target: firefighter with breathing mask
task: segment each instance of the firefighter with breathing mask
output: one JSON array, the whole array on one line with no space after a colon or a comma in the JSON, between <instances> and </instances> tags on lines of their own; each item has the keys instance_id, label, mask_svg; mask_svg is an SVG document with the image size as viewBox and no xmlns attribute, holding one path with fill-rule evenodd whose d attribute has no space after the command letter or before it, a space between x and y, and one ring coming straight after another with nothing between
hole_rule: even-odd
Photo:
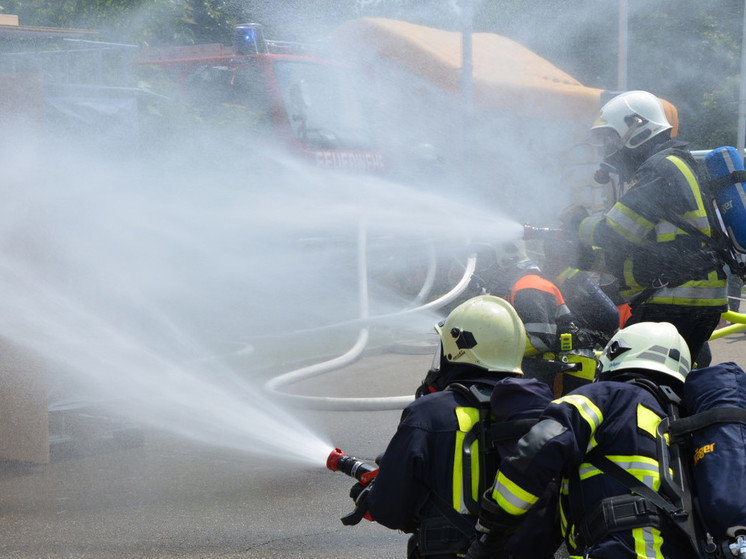
<instances>
[{"instance_id":1,"label":"firefighter with breathing mask","mask_svg":"<svg viewBox=\"0 0 746 559\"><path fill-rule=\"evenodd\" d=\"M473 282L485 292L505 298L515 309L525 326L527 335L526 347L522 368L527 377L540 379L554 389L555 396L559 396L581 385L592 381L595 375L596 363L593 351L596 346L602 347L614 332L602 332L582 326L586 323L566 303L564 295L557 285L545 277L537 264L528 256L524 241L505 242L481 252L477 261L479 266L474 275ZM618 320L617 308L598 290L586 293L586 313L598 316L607 312L603 307L607 301L615 315L613 328ZM601 296L606 300L599 303L597 296Z\"/></svg>"},{"instance_id":2,"label":"firefighter with breathing mask","mask_svg":"<svg viewBox=\"0 0 746 559\"><path fill-rule=\"evenodd\" d=\"M364 489L356 485L351 494L357 506L367 508L367 518L388 527L412 534L408 546L408 557L442 559L463 556L476 535L474 530L481 492L493 481L500 459L511 454L516 440L525 433L551 399L551 392L545 384L533 379L523 379L520 366L525 344L525 330L514 309L502 299L484 294L459 304L436 328L441 341L433 368L428 373L428 385L433 391L422 392L403 412L396 432L380 460L380 469L374 481ZM554 514L556 510L555 491L548 489L548 499L537 510L537 524L544 526L545 533L517 534L509 544L520 553L539 559L550 557L560 544Z\"/></svg>"},{"instance_id":3,"label":"firefighter with breathing mask","mask_svg":"<svg viewBox=\"0 0 746 559\"><path fill-rule=\"evenodd\" d=\"M493 486L484 494L477 530L481 534L465 556L470 559L489 559L515 557L504 544L518 527L524 530L531 520L528 514L543 492L546 484L561 479L560 509L561 527L571 558L614 559L683 559L697 556L678 527L664 521L662 513L643 495L643 489L633 491L611 474L616 467L631 474L635 484L645 485L658 496L661 490L656 433L657 424L668 416L671 404L683 390L684 381L690 369L690 358L687 344L671 323L642 322L626 327L615 334L603 351L600 361L598 381L581 387L548 405L537 424L517 443L515 453L501 463Z\"/></svg>"},{"instance_id":4,"label":"firefighter with breathing mask","mask_svg":"<svg viewBox=\"0 0 746 559\"><path fill-rule=\"evenodd\" d=\"M576 226L582 242L601 248L606 269L619 281L620 293L630 304L631 312L627 325L645 321L673 323L687 343L695 361L702 347L718 324L721 313L727 310L727 282L722 261L707 241L715 227L707 193L698 177L698 166L683 143L671 138L671 127L659 98L646 91L629 91L614 97L603 106L590 131L591 141L602 149L605 163L613 168L628 189L605 215L589 216L581 211L566 212L573 230Z\"/></svg>"}]
</instances>

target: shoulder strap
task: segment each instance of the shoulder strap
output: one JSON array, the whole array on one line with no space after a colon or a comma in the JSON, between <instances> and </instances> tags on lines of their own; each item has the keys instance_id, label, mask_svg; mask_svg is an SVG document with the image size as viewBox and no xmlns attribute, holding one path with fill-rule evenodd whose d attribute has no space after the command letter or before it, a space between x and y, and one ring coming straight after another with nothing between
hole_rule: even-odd
<instances>
[{"instance_id":1,"label":"shoulder strap","mask_svg":"<svg viewBox=\"0 0 746 559\"><path fill-rule=\"evenodd\" d=\"M658 507L674 517L688 514L680 508L646 485L620 466L599 453L590 457L589 462L597 468L610 476L626 487L634 493L649 500Z\"/></svg>"},{"instance_id":2,"label":"shoulder strap","mask_svg":"<svg viewBox=\"0 0 746 559\"><path fill-rule=\"evenodd\" d=\"M746 409L728 406L716 407L706 411L697 413L674 421L670 423L668 432L672 439L677 440L683 437L683 436L719 423L738 423L746 425Z\"/></svg>"},{"instance_id":3,"label":"shoulder strap","mask_svg":"<svg viewBox=\"0 0 746 559\"><path fill-rule=\"evenodd\" d=\"M475 408L479 410L480 420L465 434L462 445L462 476L463 498L466 508L473 514L479 514L479 503L474 500L469 489L472 485L472 463L475 459L479 461L479 469L480 475L478 492L481 496L492 480L486 479L485 473L488 468L488 456L495 453L499 442L519 438L528 432L538 420L534 418L496 422L491 420L492 414L490 403L490 395L486 394L481 390L479 385L466 386L459 383L451 383L447 389L465 396ZM472 452L472 445L477 440L480 449L479 456L473 457Z\"/></svg>"},{"instance_id":4,"label":"shoulder strap","mask_svg":"<svg viewBox=\"0 0 746 559\"><path fill-rule=\"evenodd\" d=\"M429 500L442 516L448 520L456 529L469 539L473 539L476 535L476 530L474 524L469 521L465 516L459 513L441 497L430 489L429 492Z\"/></svg>"},{"instance_id":5,"label":"shoulder strap","mask_svg":"<svg viewBox=\"0 0 746 559\"><path fill-rule=\"evenodd\" d=\"M446 389L462 395L469 400L470 404L479 411L479 419L464 436L462 444L462 495L465 507L473 514L477 515L479 511L479 504L471 495L472 479L472 461L477 459L480 474L478 495L481 495L486 488L487 453L494 450L495 446L488 438L488 422L491 415L490 396L481 390L479 385L473 384L468 387L460 383L450 383ZM472 446L475 441L478 441L479 453L476 457L472 457Z\"/></svg>"}]
</instances>

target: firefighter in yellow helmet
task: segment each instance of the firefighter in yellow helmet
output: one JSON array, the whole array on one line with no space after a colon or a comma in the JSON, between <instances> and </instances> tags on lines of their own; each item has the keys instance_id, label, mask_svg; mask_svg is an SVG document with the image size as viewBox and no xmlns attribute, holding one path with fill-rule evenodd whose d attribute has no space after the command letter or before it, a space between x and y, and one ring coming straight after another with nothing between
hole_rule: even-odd
<instances>
[{"instance_id":1,"label":"firefighter in yellow helmet","mask_svg":"<svg viewBox=\"0 0 746 559\"><path fill-rule=\"evenodd\" d=\"M695 361L702 347L718 324L721 313L727 309L726 275L722 261L700 234L711 237L715 226L707 197L698 178L698 166L683 143L669 137L671 128L659 99L646 91L629 91L614 97L603 106L590 131L591 139L603 152L604 162L616 170L621 180L627 184L627 190L607 213L575 221L581 241L602 249L606 269L618 279L621 294L632 307L627 325L645 321L673 323L687 343Z\"/></svg>"},{"instance_id":2,"label":"firefighter in yellow helmet","mask_svg":"<svg viewBox=\"0 0 746 559\"><path fill-rule=\"evenodd\" d=\"M350 492L358 505L367 507L367 518L390 528L412 534L408 547L408 558L430 557L455 558L466 552L476 535L474 528L479 510L480 493L493 481L500 459L511 454L516 440L535 420L552 398L549 387L534 379L523 379L520 367L525 345L525 329L514 309L504 299L484 294L460 303L436 328L440 341L434 366L429 375L438 391L423 393L403 411L397 430L380 461L380 469L374 482L361 493L358 489ZM537 516L546 515L548 519L536 522L546 527L546 534L533 532L516 536L510 543L520 554L538 559L551 557L560 542L553 535L555 502L550 500ZM548 499L554 499L555 492L549 491Z\"/></svg>"}]
</instances>

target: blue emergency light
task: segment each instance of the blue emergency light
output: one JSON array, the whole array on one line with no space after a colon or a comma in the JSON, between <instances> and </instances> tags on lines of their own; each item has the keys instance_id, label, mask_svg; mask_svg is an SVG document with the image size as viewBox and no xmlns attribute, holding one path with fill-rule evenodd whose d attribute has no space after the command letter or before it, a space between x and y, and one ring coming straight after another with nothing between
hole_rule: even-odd
<instances>
[{"instance_id":1,"label":"blue emergency light","mask_svg":"<svg viewBox=\"0 0 746 559\"><path fill-rule=\"evenodd\" d=\"M262 24L253 23L235 25L233 29L234 46L236 54L258 54L267 52L267 46L264 38Z\"/></svg>"}]
</instances>

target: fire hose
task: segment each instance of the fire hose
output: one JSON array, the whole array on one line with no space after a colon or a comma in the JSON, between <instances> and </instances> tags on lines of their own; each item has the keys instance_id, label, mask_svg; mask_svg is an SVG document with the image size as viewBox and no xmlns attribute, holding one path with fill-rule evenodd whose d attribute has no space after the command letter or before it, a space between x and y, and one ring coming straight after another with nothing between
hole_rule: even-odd
<instances>
[{"instance_id":1,"label":"fire hose","mask_svg":"<svg viewBox=\"0 0 746 559\"><path fill-rule=\"evenodd\" d=\"M454 300L468 287L476 265L476 254L471 254L468 258L462 278L449 292L433 301L397 312L372 318L369 316L366 249L367 243L367 228L364 220L359 227L357 248L358 254L358 268L360 320L365 326L360 329L356 342L346 353L330 360L291 371L273 378L265 383L265 389L293 402L302 407L332 411L377 411L403 409L414 399L414 395L362 398L352 398L299 395L284 392L279 389L306 379L312 378L344 367L354 362L360 357L367 346L369 338L369 323L439 308ZM418 297L422 296L424 290L432 280L430 272Z\"/></svg>"}]
</instances>

